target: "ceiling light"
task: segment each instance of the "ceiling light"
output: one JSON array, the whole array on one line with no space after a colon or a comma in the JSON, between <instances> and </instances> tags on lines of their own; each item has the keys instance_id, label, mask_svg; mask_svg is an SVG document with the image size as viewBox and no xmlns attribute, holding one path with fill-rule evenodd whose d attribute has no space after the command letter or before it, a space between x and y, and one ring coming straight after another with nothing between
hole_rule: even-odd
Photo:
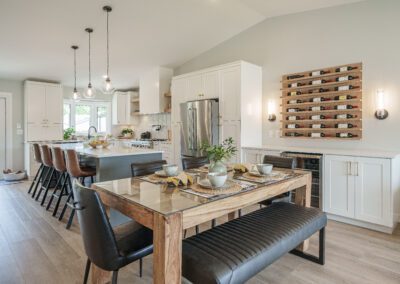
<instances>
[{"instance_id":1,"label":"ceiling light","mask_svg":"<svg viewBox=\"0 0 400 284\"><path fill-rule=\"evenodd\" d=\"M78 46L74 45L70 47L73 49L74 53L74 87L72 97L75 101L79 101L81 97L81 96L77 90L76 83L77 74L76 69L76 51L78 48Z\"/></svg>"},{"instance_id":2,"label":"ceiling light","mask_svg":"<svg viewBox=\"0 0 400 284\"><path fill-rule=\"evenodd\" d=\"M88 53L88 61L89 69L88 67L89 73L89 81L88 86L84 94L85 97L91 99L95 97L95 90L92 85L91 80L91 34L93 31L93 29L91 28L86 28L85 30L88 34L88 40L89 44Z\"/></svg>"},{"instance_id":3,"label":"ceiling light","mask_svg":"<svg viewBox=\"0 0 400 284\"><path fill-rule=\"evenodd\" d=\"M106 76L103 76L104 79L102 91L106 94L111 94L114 92L114 88L112 87L111 80L109 74L109 14L112 10L113 9L109 6L104 6L103 9L106 13L106 42L107 52L106 56L107 56Z\"/></svg>"}]
</instances>

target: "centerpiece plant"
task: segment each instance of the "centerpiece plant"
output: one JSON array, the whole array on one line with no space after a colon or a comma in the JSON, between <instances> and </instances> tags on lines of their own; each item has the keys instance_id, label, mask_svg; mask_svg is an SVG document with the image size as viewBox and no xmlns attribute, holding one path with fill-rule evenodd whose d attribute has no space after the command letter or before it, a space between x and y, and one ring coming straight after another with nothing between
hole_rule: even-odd
<instances>
[{"instance_id":1,"label":"centerpiece plant","mask_svg":"<svg viewBox=\"0 0 400 284\"><path fill-rule=\"evenodd\" d=\"M214 172L227 173L227 168L225 163L235 155L238 149L234 145L234 141L232 137L229 137L222 142L222 144L216 145L211 145L208 143L203 143L200 150L205 152L210 162L209 172Z\"/></svg>"}]
</instances>

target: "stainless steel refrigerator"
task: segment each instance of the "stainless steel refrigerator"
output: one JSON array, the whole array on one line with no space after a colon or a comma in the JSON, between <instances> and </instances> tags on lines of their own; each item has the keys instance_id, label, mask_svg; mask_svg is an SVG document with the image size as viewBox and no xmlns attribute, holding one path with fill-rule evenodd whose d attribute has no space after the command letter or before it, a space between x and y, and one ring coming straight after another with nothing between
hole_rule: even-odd
<instances>
[{"instance_id":1,"label":"stainless steel refrigerator","mask_svg":"<svg viewBox=\"0 0 400 284\"><path fill-rule=\"evenodd\" d=\"M211 145L215 145L219 143L219 128L218 124L219 118L219 105L218 100L212 99L208 100L192 101L180 104L180 113L182 121L181 138L181 146L182 156L187 157L199 157L206 156L204 152L200 150L201 145L206 142Z\"/></svg>"}]
</instances>

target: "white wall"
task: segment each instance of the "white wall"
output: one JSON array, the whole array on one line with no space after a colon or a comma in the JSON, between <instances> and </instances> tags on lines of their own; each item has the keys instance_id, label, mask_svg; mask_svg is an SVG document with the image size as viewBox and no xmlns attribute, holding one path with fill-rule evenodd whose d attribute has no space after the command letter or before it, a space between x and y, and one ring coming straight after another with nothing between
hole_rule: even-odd
<instances>
[{"instance_id":1,"label":"white wall","mask_svg":"<svg viewBox=\"0 0 400 284\"><path fill-rule=\"evenodd\" d=\"M400 114L398 110L400 105L400 0L372 0L358 3L268 19L177 68L174 74L181 74L200 69L241 59L263 66L263 106L265 115L267 99L273 98L279 107L280 79L283 74L349 63L363 62L363 139L359 141L337 141L301 139L283 139L275 136L279 126L280 115L276 122L270 123L264 114L263 129L263 143L270 145L303 146L312 147L400 150ZM375 94L377 88L384 88L387 95L389 118L380 122L374 118ZM271 131L275 137L270 137Z\"/></svg>"}]
</instances>

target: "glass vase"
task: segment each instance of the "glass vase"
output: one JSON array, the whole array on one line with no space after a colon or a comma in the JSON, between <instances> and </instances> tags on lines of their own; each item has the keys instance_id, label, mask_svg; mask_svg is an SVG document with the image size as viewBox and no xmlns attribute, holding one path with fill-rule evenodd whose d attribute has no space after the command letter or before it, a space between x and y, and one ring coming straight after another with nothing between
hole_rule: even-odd
<instances>
[{"instance_id":1,"label":"glass vase","mask_svg":"<svg viewBox=\"0 0 400 284\"><path fill-rule=\"evenodd\" d=\"M209 169L209 172L216 173L227 173L227 168L225 164L221 161L211 161Z\"/></svg>"}]
</instances>

